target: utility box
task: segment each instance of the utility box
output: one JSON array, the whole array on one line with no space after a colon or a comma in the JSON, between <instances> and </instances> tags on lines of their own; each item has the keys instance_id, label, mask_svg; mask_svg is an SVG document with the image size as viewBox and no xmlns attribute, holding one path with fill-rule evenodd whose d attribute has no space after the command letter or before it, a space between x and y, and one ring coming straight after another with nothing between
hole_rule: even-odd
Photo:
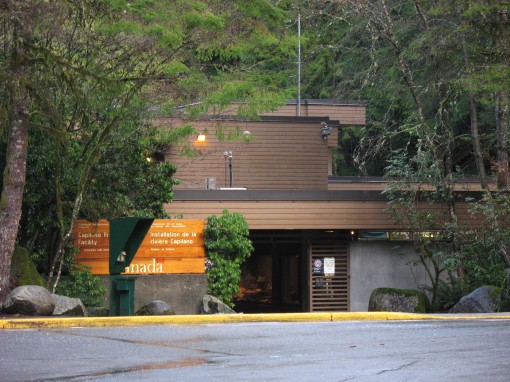
<instances>
[{"instance_id":1,"label":"utility box","mask_svg":"<svg viewBox=\"0 0 510 382\"><path fill-rule=\"evenodd\" d=\"M110 282L110 316L134 315L134 301L135 283L136 277L132 276L121 275L130 264L155 219L133 218L118 218L110 220L109 264Z\"/></svg>"}]
</instances>

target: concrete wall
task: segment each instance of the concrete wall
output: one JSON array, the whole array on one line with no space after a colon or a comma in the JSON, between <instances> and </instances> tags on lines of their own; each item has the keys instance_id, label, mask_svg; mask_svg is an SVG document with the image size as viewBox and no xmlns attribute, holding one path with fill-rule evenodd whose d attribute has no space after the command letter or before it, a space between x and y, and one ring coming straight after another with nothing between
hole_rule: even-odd
<instances>
[{"instance_id":1,"label":"concrete wall","mask_svg":"<svg viewBox=\"0 0 510 382\"><path fill-rule=\"evenodd\" d=\"M363 241L352 241L350 248L350 311L367 311L371 293L374 289L382 287L413 289L417 289L417 285L430 285L423 266L413 266L409 263L417 258L411 243L405 242Z\"/></svg>"},{"instance_id":2,"label":"concrete wall","mask_svg":"<svg viewBox=\"0 0 510 382\"><path fill-rule=\"evenodd\" d=\"M200 314L201 305L203 296L207 293L207 274L168 274L166 275L140 275L136 276L135 287L135 311L144 305L154 300L162 300L169 304L174 310L176 314ZM109 276L102 276L101 278L104 284L109 288ZM105 306L109 306L109 292L107 292Z\"/></svg>"}]
</instances>

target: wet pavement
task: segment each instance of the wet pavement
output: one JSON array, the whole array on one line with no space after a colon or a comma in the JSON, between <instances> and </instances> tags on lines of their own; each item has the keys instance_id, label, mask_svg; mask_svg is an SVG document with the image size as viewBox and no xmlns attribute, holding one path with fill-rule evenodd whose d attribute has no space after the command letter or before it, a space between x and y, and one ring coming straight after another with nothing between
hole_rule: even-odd
<instances>
[{"instance_id":1,"label":"wet pavement","mask_svg":"<svg viewBox=\"0 0 510 382\"><path fill-rule=\"evenodd\" d=\"M510 319L494 319L365 321L265 322L252 322L201 324L167 324L140 326L114 327L12 329L0 330L0 381L201 381L462 381L507 381L510 370L508 355L510 348Z\"/></svg>"}]
</instances>

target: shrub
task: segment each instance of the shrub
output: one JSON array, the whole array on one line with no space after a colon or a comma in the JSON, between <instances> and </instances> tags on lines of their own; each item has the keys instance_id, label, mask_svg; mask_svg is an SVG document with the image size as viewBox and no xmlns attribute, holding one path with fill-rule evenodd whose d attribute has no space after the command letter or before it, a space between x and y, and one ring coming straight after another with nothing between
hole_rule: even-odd
<instances>
[{"instance_id":1,"label":"shrub","mask_svg":"<svg viewBox=\"0 0 510 382\"><path fill-rule=\"evenodd\" d=\"M213 295L221 300L230 307L234 306L233 298L235 294L239 292L239 285L241 274L241 266L251 254L253 251L253 246L249 238L249 228L247 223L242 214L236 212L230 213L226 209L220 217L213 215L207 219L207 227L204 232L205 240L205 244L209 265L207 268L207 273L209 289L209 293Z\"/></svg>"},{"instance_id":2,"label":"shrub","mask_svg":"<svg viewBox=\"0 0 510 382\"><path fill-rule=\"evenodd\" d=\"M90 273L90 267L80 264L75 264L71 267L70 276L62 277L56 289L55 293L61 295L80 299L85 306L103 306L106 292L106 288L103 284L98 276L95 276Z\"/></svg>"}]
</instances>

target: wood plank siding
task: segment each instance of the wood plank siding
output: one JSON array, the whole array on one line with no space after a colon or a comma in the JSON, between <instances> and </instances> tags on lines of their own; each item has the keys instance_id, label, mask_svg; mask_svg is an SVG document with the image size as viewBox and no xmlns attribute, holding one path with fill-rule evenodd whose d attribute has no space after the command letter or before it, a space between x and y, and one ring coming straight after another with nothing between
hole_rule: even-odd
<instances>
[{"instance_id":1,"label":"wood plank siding","mask_svg":"<svg viewBox=\"0 0 510 382\"><path fill-rule=\"evenodd\" d=\"M206 142L197 142L195 137L166 149L164 158L177 166L176 178L182 183L175 187L175 199L165 207L170 216L181 216L186 219L205 219L212 214L221 215L224 209L241 212L247 220L251 230L398 230L403 228L391 220L387 211L387 200L380 194L386 185L382 179L344 178L330 176L332 167L332 149L338 145L338 129L345 125L365 125L365 105L361 103L346 103L324 100L308 100L301 103L301 115L296 118L296 102L291 102L272 113L266 113L257 121L240 120L224 117L209 117L191 122L197 131L206 135ZM156 121L162 131L187 123L179 119L161 118ZM224 159L224 151L232 151L233 188L246 188L242 191L219 190L230 186L230 173L229 162ZM459 198L458 215L460 221L471 221L466 206ZM422 208L440 212L444 209L441 205L422 204ZM321 130L326 125L332 127L331 134L326 140L321 137ZM180 155L183 147L191 148L196 155L192 158ZM479 189L471 183L458 186L461 191ZM245 130L250 132L247 140L244 134Z\"/></svg>"},{"instance_id":2,"label":"wood plank siding","mask_svg":"<svg viewBox=\"0 0 510 382\"><path fill-rule=\"evenodd\" d=\"M325 100L303 100L301 103L300 112L300 116L305 117L327 116L332 120L339 121L340 125L365 125L366 119L366 105L362 102L344 102ZM297 102L292 101L270 113L264 113L265 116L297 116Z\"/></svg>"},{"instance_id":3,"label":"wood plank siding","mask_svg":"<svg viewBox=\"0 0 510 382\"><path fill-rule=\"evenodd\" d=\"M221 215L224 209L229 211L242 213L252 230L265 229L279 229L298 230L302 229L321 230L341 229L350 230L398 230L403 228L390 219L389 214L386 210L387 202L383 200L286 200L216 200L212 201L202 200L181 200L177 198L170 204L166 205L166 211L172 216L181 215L186 219L205 219L212 214ZM477 223L470 216L467 210L467 203L457 204L459 221ZM422 208L438 212L446 211L442 206L423 203Z\"/></svg>"},{"instance_id":4,"label":"wood plank siding","mask_svg":"<svg viewBox=\"0 0 510 382\"><path fill-rule=\"evenodd\" d=\"M216 188L230 187L230 171L228 162L224 158L224 151L232 151L232 159L233 187L242 187L250 189L295 189L326 190L328 186L328 172L331 161L330 143L337 144L337 129L333 129L332 134L328 140L322 140L320 133L322 126L319 119L288 122L282 121L201 121L193 122L197 131L206 134L206 142L196 142L196 137L192 137L187 143L194 151L195 157L182 156L183 144L170 146L165 153L165 159L176 165L177 169L175 177L182 182L174 189L206 189L206 178L215 178ZM157 123L161 126L175 126L176 121L160 119ZM221 138L230 135L239 135L234 141ZM244 131L250 131L249 139L244 138Z\"/></svg>"}]
</instances>

